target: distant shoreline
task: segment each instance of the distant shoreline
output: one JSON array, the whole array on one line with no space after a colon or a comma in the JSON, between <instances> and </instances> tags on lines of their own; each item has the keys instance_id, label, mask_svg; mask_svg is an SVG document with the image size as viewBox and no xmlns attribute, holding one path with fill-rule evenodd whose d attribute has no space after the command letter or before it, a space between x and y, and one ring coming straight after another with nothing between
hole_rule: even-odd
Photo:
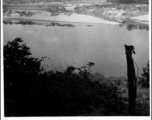
<instances>
[{"instance_id":1,"label":"distant shoreline","mask_svg":"<svg viewBox=\"0 0 152 120\"><path fill-rule=\"evenodd\" d=\"M132 17L131 20L142 23L147 24L149 24L149 13L148 15L144 15L136 17Z\"/></svg>"},{"instance_id":2,"label":"distant shoreline","mask_svg":"<svg viewBox=\"0 0 152 120\"><path fill-rule=\"evenodd\" d=\"M49 22L62 23L68 23L79 24L92 25L98 25L102 23L93 23L79 22L75 22L61 21L50 20L46 20L38 19L40 20L36 19L30 19L26 18L28 19L23 18L25 19L21 18L3 18L3 20L9 20L7 19L12 20L20 20L27 21L25 20L36 21L44 21ZM111 24L107 24L105 25L109 25Z\"/></svg>"},{"instance_id":3,"label":"distant shoreline","mask_svg":"<svg viewBox=\"0 0 152 120\"><path fill-rule=\"evenodd\" d=\"M55 20L53 20L49 19L51 20L45 19L40 19L26 18L25 17L23 18L19 17L21 18L7 17L3 17L3 19L10 19L21 20L25 20L38 21L43 21L56 22L63 23L61 22L66 23L78 23L90 25L95 24L104 24L102 23L95 23L81 22L76 22L72 21L74 22L70 21L63 21L59 20L61 21ZM134 17L130 19L133 21L145 24L149 24L149 15L145 15L145 16ZM111 24L106 24L109 25Z\"/></svg>"},{"instance_id":4,"label":"distant shoreline","mask_svg":"<svg viewBox=\"0 0 152 120\"><path fill-rule=\"evenodd\" d=\"M34 15L30 17L19 17L18 15L16 16L11 15L11 17L4 16L3 18L6 19L20 19L31 20L46 21L51 21L62 22L77 23L93 24L106 24L117 25L122 23L120 23L106 20L91 16L79 14L73 13L73 14L69 16L61 14L60 14L56 16L51 16L51 17L48 15L42 13L38 15Z\"/></svg>"}]
</instances>

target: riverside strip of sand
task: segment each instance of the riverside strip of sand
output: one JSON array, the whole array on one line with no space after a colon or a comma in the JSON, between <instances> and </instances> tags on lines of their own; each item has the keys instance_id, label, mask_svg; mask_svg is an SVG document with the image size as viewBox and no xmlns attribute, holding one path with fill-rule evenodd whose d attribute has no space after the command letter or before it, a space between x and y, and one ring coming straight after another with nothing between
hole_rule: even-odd
<instances>
[{"instance_id":1,"label":"riverside strip of sand","mask_svg":"<svg viewBox=\"0 0 152 120\"><path fill-rule=\"evenodd\" d=\"M144 15L136 17L132 17L131 19L138 22L142 23L149 24L149 13L148 15Z\"/></svg>"},{"instance_id":2,"label":"riverside strip of sand","mask_svg":"<svg viewBox=\"0 0 152 120\"><path fill-rule=\"evenodd\" d=\"M121 24L117 22L113 22L111 21L105 20L91 16L79 14L74 13L70 15L69 16L64 14L64 13L54 16L51 16L51 13L47 12L40 12L38 13L37 13L29 17L30 16L19 16L21 15L17 13L13 13L9 16L4 15L4 18L15 18L24 19L43 20L62 22L68 22L81 23L96 24Z\"/></svg>"}]
</instances>

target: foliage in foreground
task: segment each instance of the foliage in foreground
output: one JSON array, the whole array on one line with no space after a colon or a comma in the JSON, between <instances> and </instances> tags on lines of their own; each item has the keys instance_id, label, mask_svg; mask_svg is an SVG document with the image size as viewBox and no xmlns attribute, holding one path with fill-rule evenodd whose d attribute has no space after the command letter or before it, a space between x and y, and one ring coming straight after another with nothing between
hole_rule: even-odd
<instances>
[{"instance_id":1,"label":"foliage in foreground","mask_svg":"<svg viewBox=\"0 0 152 120\"><path fill-rule=\"evenodd\" d=\"M61 72L52 72L54 71L44 72L42 66L41 68L41 63L42 59L35 58L31 57L30 48L26 46L20 38L17 38L11 42L8 42L4 47L4 78L5 112L5 116L62 116L85 115L89 115L94 109L100 107L105 109L102 112L103 115L119 115L124 113L125 107L124 103L122 100L121 96L118 96L118 88L112 84L106 85L108 84L100 84L97 82L91 82L88 76L91 65L89 63L89 67L85 66L81 68L76 68L70 66L65 70ZM74 73L75 68L80 71L78 73Z\"/></svg>"},{"instance_id":2,"label":"foliage in foreground","mask_svg":"<svg viewBox=\"0 0 152 120\"><path fill-rule=\"evenodd\" d=\"M67 116L90 115L96 115L92 113L96 110L100 111L100 115L127 115L127 98L122 98L122 93L118 85L114 84L110 81L106 82L102 82L96 81L92 82L89 76L91 71L90 70L91 66L96 65L91 62L87 65L80 68L76 68L70 65L67 69L60 72L58 71L54 72L54 71L45 72L41 64L44 58L36 58L32 57L30 50L26 45L21 38L15 38L12 42L8 42L4 47L4 89L5 111L5 116ZM79 72L75 72L76 69Z\"/></svg>"},{"instance_id":3,"label":"foliage in foreground","mask_svg":"<svg viewBox=\"0 0 152 120\"><path fill-rule=\"evenodd\" d=\"M139 83L142 87L149 88L150 84L150 80L149 71L149 62L148 60L147 66L143 68L143 73L141 74L142 78L141 76L140 79Z\"/></svg>"}]
</instances>

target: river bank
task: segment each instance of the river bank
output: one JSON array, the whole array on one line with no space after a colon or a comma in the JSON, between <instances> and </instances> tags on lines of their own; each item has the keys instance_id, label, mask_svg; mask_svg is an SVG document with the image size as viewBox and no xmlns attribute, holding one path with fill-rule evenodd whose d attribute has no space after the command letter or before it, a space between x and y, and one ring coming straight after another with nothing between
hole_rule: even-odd
<instances>
[{"instance_id":1,"label":"river bank","mask_svg":"<svg viewBox=\"0 0 152 120\"><path fill-rule=\"evenodd\" d=\"M149 24L149 15L141 15L143 16L134 17L130 18L133 20L141 23L148 24Z\"/></svg>"},{"instance_id":2,"label":"river bank","mask_svg":"<svg viewBox=\"0 0 152 120\"><path fill-rule=\"evenodd\" d=\"M59 3L52 2L52 3L47 4L43 3L39 4L4 4L3 7L4 8L3 11L4 18L7 17L14 16L14 12L16 15L17 13L22 15L20 16L24 16L24 14L28 14L28 17L29 15L31 19L34 15L35 14L39 13L44 14L42 13L47 14L49 15L47 16L44 15L43 17L45 17L43 19L47 18L47 20L51 20L51 19L55 20L59 20L58 19L58 16L63 17L63 20L62 21L69 19L71 19L67 22L72 22L70 21L77 22L89 22L93 23L92 20L98 22L94 22L97 23L101 23L101 19L103 24L104 23L112 24L109 21L115 22L118 23L122 23L127 21L135 17L146 15L149 13L149 9L147 4L113 4L104 2L102 3L78 3L73 2ZM70 18L74 16L74 19L75 19L76 16L80 18L78 18L76 19L78 20L73 20ZM80 21L80 19L81 16L83 20ZM98 20L96 18L96 20L92 17L98 18ZM52 17L48 19L48 16ZM56 16L57 18L55 19L54 16ZM30 13L27 11L31 11ZM84 18L85 19L87 20L84 21ZM40 17L38 18L41 18L41 14ZM21 10L22 12L22 13L20 12ZM99 21L100 18L100 22Z\"/></svg>"},{"instance_id":3,"label":"river bank","mask_svg":"<svg viewBox=\"0 0 152 120\"><path fill-rule=\"evenodd\" d=\"M40 12L28 11L12 11L12 13L10 14L6 14L5 13L4 18L13 18L34 20L43 20L54 21L65 22L84 23L89 23L98 24L96 23L100 24L98 23L103 24L119 24L118 22L114 22L106 20L105 20L91 16L73 13L69 15L70 14L63 14L63 13L53 16L50 12L46 12L42 11L44 12L40 11L42 12L38 11Z\"/></svg>"}]
</instances>

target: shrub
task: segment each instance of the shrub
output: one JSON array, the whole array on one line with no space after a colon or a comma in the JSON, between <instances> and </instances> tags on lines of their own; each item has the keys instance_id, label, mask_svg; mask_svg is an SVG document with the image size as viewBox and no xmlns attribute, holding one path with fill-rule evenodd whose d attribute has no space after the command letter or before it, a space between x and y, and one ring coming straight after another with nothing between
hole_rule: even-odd
<instances>
[{"instance_id":1,"label":"shrub","mask_svg":"<svg viewBox=\"0 0 152 120\"><path fill-rule=\"evenodd\" d=\"M149 75L149 60L147 63L147 66L143 68L143 73L141 74L142 78L141 76L140 79L139 84L143 87L149 88L150 84L149 85L150 80Z\"/></svg>"},{"instance_id":2,"label":"shrub","mask_svg":"<svg viewBox=\"0 0 152 120\"><path fill-rule=\"evenodd\" d=\"M99 81L93 83L89 77L91 70L91 66L96 65L92 62L89 62L88 65L84 66L80 68L76 68L72 66L70 66L65 70L61 72L57 71L55 72L53 71L45 72L41 64L42 58L36 58L32 57L30 50L26 45L21 38L17 38L12 41L7 43L4 47L4 87L5 109L5 116L68 116L87 115L91 115L94 109L102 108L101 115L125 115L127 106L126 106L122 96L122 93L117 86L109 82L104 82L101 84L99 84ZM79 73L75 73L75 69L77 69Z\"/></svg>"}]
</instances>

